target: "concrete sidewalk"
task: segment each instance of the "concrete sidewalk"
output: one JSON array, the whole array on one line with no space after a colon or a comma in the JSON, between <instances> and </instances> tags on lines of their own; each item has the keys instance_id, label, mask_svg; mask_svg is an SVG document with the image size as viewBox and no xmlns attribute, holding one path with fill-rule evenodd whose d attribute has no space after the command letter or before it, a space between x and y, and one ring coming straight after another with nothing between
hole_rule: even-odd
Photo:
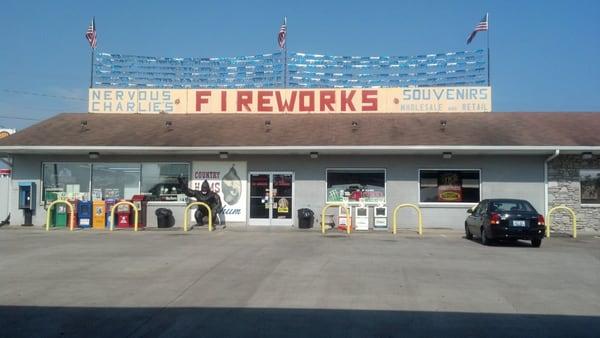
<instances>
[{"instance_id":1,"label":"concrete sidewalk","mask_svg":"<svg viewBox=\"0 0 600 338\"><path fill-rule=\"evenodd\" d=\"M407 230L396 236L386 233L331 233L325 236L313 231L218 231L211 233L199 228L187 233L180 231L106 232L17 229L0 228L0 337L36 336L57 337L151 336L170 337L174 336L351 337L414 336L577 337L596 336L600 329L600 240L594 237L547 239L538 250L523 242L488 247L464 239L459 231L433 231L422 238Z\"/></svg>"}]
</instances>

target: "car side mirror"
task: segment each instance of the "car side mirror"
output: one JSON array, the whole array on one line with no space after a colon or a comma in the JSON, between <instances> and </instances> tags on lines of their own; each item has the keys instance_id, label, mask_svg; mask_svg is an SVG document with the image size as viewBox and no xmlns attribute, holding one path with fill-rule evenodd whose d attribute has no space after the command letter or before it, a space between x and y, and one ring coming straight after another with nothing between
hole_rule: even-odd
<instances>
[{"instance_id":1,"label":"car side mirror","mask_svg":"<svg viewBox=\"0 0 600 338\"><path fill-rule=\"evenodd\" d=\"M474 211L474 209L472 208L470 208L466 210L467 213L472 214Z\"/></svg>"}]
</instances>

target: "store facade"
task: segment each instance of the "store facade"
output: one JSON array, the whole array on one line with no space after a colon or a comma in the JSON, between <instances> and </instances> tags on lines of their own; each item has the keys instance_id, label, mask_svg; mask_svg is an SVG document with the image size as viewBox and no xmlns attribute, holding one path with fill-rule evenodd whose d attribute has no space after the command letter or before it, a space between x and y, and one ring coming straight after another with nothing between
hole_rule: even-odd
<instances>
[{"instance_id":1,"label":"store facade","mask_svg":"<svg viewBox=\"0 0 600 338\"><path fill-rule=\"evenodd\" d=\"M46 197L58 193L65 197L98 200L110 198L128 200L137 195L151 196L148 206L148 226L155 226L153 210L163 207L173 209L177 226L182 226L183 210L187 203L177 184L177 177L183 177L192 189L199 189L205 179L222 198L224 220L228 225L249 226L294 227L298 225L297 209L310 208L318 214L327 203L367 207L370 227L374 228L374 207L387 207L387 225L391 223L391 210L400 203L417 204L423 211L424 226L462 229L467 209L486 198L520 198L529 200L540 213L558 204L565 204L578 210L578 222L582 231L600 231L598 194L600 173L598 158L600 139L595 130L600 127L600 119L594 113L491 113L371 114L200 114L194 115L142 114L62 114L26 129L0 142L0 151L12 158L11 212L13 224L25 221L18 205L19 183L35 182L36 197L32 223L41 227L45 222ZM414 227L417 218L410 211L401 211L399 226ZM555 229L568 230L570 220L559 215Z\"/></svg>"}]
</instances>

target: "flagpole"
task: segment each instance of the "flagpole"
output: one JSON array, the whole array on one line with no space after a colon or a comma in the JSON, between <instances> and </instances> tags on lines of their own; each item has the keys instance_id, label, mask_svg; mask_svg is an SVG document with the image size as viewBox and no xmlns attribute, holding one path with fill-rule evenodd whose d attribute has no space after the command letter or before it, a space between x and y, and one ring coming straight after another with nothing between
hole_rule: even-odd
<instances>
[{"instance_id":1,"label":"flagpole","mask_svg":"<svg viewBox=\"0 0 600 338\"><path fill-rule=\"evenodd\" d=\"M94 59L95 49L93 48L91 48L91 64L90 81L90 88L93 88L93 84L94 66Z\"/></svg>"},{"instance_id":2,"label":"flagpole","mask_svg":"<svg viewBox=\"0 0 600 338\"><path fill-rule=\"evenodd\" d=\"M288 29L287 24L287 17L285 17L284 20L285 27L286 31L285 33L284 52L284 89L287 88L287 43L287 33Z\"/></svg>"},{"instance_id":3,"label":"flagpole","mask_svg":"<svg viewBox=\"0 0 600 338\"><path fill-rule=\"evenodd\" d=\"M490 34L490 30L489 13L486 13L487 18L487 28L488 26L487 35L487 72L488 70L487 78L488 86L491 86L490 77L490 46L489 42L490 38L489 39Z\"/></svg>"}]
</instances>

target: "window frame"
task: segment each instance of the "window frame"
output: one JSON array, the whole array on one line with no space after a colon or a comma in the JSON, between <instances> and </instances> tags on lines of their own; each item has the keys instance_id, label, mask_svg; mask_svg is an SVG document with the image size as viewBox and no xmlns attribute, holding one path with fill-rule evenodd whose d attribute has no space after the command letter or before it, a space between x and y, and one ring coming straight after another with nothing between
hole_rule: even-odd
<instances>
[{"instance_id":1,"label":"window frame","mask_svg":"<svg viewBox=\"0 0 600 338\"><path fill-rule=\"evenodd\" d=\"M599 173L600 173L600 168L596 169L597 168L582 168L578 170L578 178L580 194L579 195L579 200L581 207L592 208L600 208L600 202L598 203L585 203L583 202L581 185L582 180L581 179L581 172L584 171L595 171Z\"/></svg>"},{"instance_id":2,"label":"window frame","mask_svg":"<svg viewBox=\"0 0 600 338\"><path fill-rule=\"evenodd\" d=\"M92 168L93 162L75 161L42 161L40 171L41 169L40 190L39 206L43 206L46 204L45 197L45 166L48 164L72 164L76 165L85 164L89 165L89 171L88 175L89 177L88 188L88 192L91 198L92 188Z\"/></svg>"},{"instance_id":3,"label":"window frame","mask_svg":"<svg viewBox=\"0 0 600 338\"><path fill-rule=\"evenodd\" d=\"M139 184L140 188L139 187L140 194L145 194L145 193L141 191L142 186L143 182L143 165L146 164L159 164L157 165L166 164L184 164L188 166L187 175L187 180L188 184L191 180L192 170L192 162L187 162L183 161L179 162L159 161L161 162L140 162L140 180Z\"/></svg>"},{"instance_id":4,"label":"window frame","mask_svg":"<svg viewBox=\"0 0 600 338\"><path fill-rule=\"evenodd\" d=\"M374 168L364 167L357 168L351 167L333 167L325 169L325 177L324 181L325 185L325 205L336 205L340 204L344 205L355 206L361 205L363 203L367 206L375 206L383 203L380 202L357 202L352 201L344 202L328 202L328 183L327 179L329 171L333 171L337 170L342 171L373 171L377 170L379 171L383 171L384 177L384 198L383 205L387 205L388 198L387 193L387 186L388 182L387 177L387 168L375 167Z\"/></svg>"},{"instance_id":5,"label":"window frame","mask_svg":"<svg viewBox=\"0 0 600 338\"><path fill-rule=\"evenodd\" d=\"M482 200L482 184L483 180L482 169L478 168L472 168L468 169L462 168L419 168L417 171L417 181L416 179L418 205L426 207L428 206L433 207L470 207L477 206ZM421 172L423 171L475 171L479 173L479 200L476 202L421 202Z\"/></svg>"},{"instance_id":6,"label":"window frame","mask_svg":"<svg viewBox=\"0 0 600 338\"><path fill-rule=\"evenodd\" d=\"M40 193L39 206L44 206L46 204L44 191L45 187L44 180L44 169L47 164L84 164L89 165L89 179L88 190L91 200L92 196L93 176L93 166L99 164L114 164L116 165L125 163L128 164L138 164L140 169L140 178L138 182L138 193L142 194L141 190L143 177L142 174L142 170L143 164L186 164L188 167L188 181L191 176L192 170L192 161L179 161L175 162L167 161L120 161L110 162L100 161L96 162L86 161L42 161L40 167Z\"/></svg>"}]
</instances>

